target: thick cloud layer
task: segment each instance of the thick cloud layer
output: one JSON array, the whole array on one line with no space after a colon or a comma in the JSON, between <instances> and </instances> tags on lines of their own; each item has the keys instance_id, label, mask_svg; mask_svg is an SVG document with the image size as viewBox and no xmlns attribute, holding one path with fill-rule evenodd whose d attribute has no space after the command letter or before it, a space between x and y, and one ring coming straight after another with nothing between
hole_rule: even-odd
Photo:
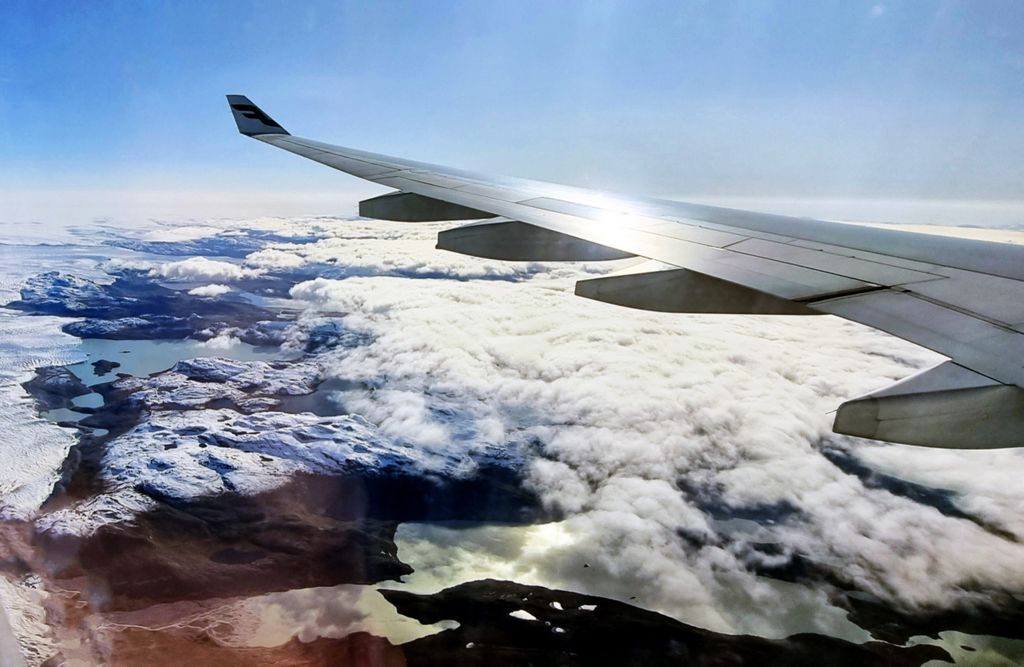
<instances>
[{"instance_id":1,"label":"thick cloud layer","mask_svg":"<svg viewBox=\"0 0 1024 667\"><path fill-rule=\"evenodd\" d=\"M463 447L484 443L542 443L542 454L532 465L530 481L550 506L566 513L565 540L536 558L538 569L587 562L587 581L605 579L621 589L625 580L657 609L702 608L706 625L729 630L738 622L721 614L721 600L741 589L755 603L770 604L777 592L750 572L800 554L860 589L905 606L946 605L984 596L989 589L1024 591L1024 548L1009 536L1024 537L1020 513L1024 492L1009 481L1024 470L1024 459L1015 452L958 452L871 443L832 435L830 413L843 401L940 361L936 355L884 334L839 319L669 315L628 310L572 297L568 268L521 283L415 281L386 277L311 280L294 287L291 294L313 309L346 313L346 326L370 335L369 345L335 354L330 371L342 378L360 380L373 389L350 389L343 394L344 407L374 421L389 435L424 444ZM864 481L847 466L836 465L838 455L893 475L952 490L956 512L945 511ZM728 518L754 517L760 525L748 536ZM753 543L770 541L779 547L768 555ZM375 244L386 257L390 243L379 239Z\"/></svg>"},{"instance_id":2,"label":"thick cloud layer","mask_svg":"<svg viewBox=\"0 0 1024 667\"><path fill-rule=\"evenodd\" d=\"M380 221L338 220L327 226L320 220L315 228L306 227L313 233L324 237L314 243L280 243L248 255L245 260L246 266L259 270L278 271L304 271L312 275L330 275L334 277L385 275L424 278L474 279L516 281L550 270L550 266L532 262L508 262L480 259L434 250L438 231L452 227L452 223L393 223ZM588 264L572 271L603 272L608 269L597 264ZM291 233L297 234L302 227L293 227Z\"/></svg>"}]
</instances>

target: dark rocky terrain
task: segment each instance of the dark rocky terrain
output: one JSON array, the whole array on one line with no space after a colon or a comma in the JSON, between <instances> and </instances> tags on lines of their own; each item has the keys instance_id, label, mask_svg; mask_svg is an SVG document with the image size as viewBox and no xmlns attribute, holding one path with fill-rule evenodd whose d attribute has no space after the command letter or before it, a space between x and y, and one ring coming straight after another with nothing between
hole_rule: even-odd
<instances>
[{"instance_id":1,"label":"dark rocky terrain","mask_svg":"<svg viewBox=\"0 0 1024 667\"><path fill-rule=\"evenodd\" d=\"M21 290L21 299L7 303L5 307L33 314L86 318L80 321L67 324L63 329L68 333L82 338L129 339L178 339L193 337L201 340L212 337L219 331L228 328L238 331L239 338L257 345L282 343L280 336L267 335L276 330L270 323L278 319L277 314L239 298L210 298L191 295L184 291L165 288L141 272L128 271L115 276L112 283L102 284L61 272L48 272L32 277Z\"/></svg>"},{"instance_id":2,"label":"dark rocky terrain","mask_svg":"<svg viewBox=\"0 0 1024 667\"><path fill-rule=\"evenodd\" d=\"M939 647L921 645L907 648L881 642L855 644L821 635L799 634L778 641L743 635L726 635L698 628L618 601L504 581L482 580L453 587L432 595L418 595L402 591L381 591L402 614L430 624L445 619L458 621L460 626L402 645L408 665L436 666L457 664L474 665L633 665L640 667L659 665L767 665L859 667L863 665L917 666L929 660L944 660L949 655Z\"/></svg>"},{"instance_id":3,"label":"dark rocky terrain","mask_svg":"<svg viewBox=\"0 0 1024 667\"><path fill-rule=\"evenodd\" d=\"M93 366L94 372L98 377L101 377L108 374L113 370L120 367L121 363L108 360L102 359L92 362L91 365Z\"/></svg>"},{"instance_id":4,"label":"dark rocky terrain","mask_svg":"<svg viewBox=\"0 0 1024 667\"><path fill-rule=\"evenodd\" d=\"M32 379L22 384L23 388L34 397L41 410L47 410L72 407L71 401L76 397L86 394L91 391L78 377L65 367L61 366L44 366L36 369L36 374Z\"/></svg>"},{"instance_id":5,"label":"dark rocky terrain","mask_svg":"<svg viewBox=\"0 0 1024 667\"><path fill-rule=\"evenodd\" d=\"M265 247L269 243L281 242L290 243L312 243L321 239L317 236L289 235L254 229L248 229L241 233L235 233L228 231L195 239L168 241L155 241L127 238L116 238L107 240L106 245L152 254L172 256L207 256L228 257L241 259L252 253Z\"/></svg>"}]
</instances>

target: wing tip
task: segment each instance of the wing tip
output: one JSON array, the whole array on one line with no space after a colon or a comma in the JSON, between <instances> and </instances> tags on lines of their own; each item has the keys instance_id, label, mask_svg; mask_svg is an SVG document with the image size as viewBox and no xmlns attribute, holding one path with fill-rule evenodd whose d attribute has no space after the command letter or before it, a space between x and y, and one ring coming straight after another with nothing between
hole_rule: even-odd
<instances>
[{"instance_id":1,"label":"wing tip","mask_svg":"<svg viewBox=\"0 0 1024 667\"><path fill-rule=\"evenodd\" d=\"M233 116L240 133L247 136L253 136L267 134L291 134L244 95L228 94L226 97Z\"/></svg>"}]
</instances>

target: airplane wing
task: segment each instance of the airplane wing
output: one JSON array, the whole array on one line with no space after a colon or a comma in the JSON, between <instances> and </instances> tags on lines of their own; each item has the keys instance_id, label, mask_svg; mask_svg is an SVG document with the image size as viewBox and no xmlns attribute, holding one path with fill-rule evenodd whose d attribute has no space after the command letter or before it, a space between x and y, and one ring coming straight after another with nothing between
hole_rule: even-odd
<instances>
[{"instance_id":1,"label":"airplane wing","mask_svg":"<svg viewBox=\"0 0 1024 667\"><path fill-rule=\"evenodd\" d=\"M629 197L525 179L486 175L342 147L293 136L244 96L227 96L240 133L396 191L359 203L360 216L403 221L483 220L441 232L436 247L470 255L509 260L562 261L616 259L634 256L648 260L623 271L575 283L577 295L630 307L678 313L831 314L888 332L946 356L950 360L881 390L841 404L833 428L838 433L916 445L959 448L1024 447L1024 247L859 226L654 199Z\"/></svg>"}]
</instances>

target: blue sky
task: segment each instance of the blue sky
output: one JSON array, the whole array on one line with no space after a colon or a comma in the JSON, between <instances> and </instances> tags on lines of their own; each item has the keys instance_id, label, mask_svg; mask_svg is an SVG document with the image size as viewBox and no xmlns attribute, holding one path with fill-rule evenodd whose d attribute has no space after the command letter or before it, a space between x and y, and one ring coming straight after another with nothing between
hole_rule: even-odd
<instances>
[{"instance_id":1,"label":"blue sky","mask_svg":"<svg viewBox=\"0 0 1024 667\"><path fill-rule=\"evenodd\" d=\"M347 177L237 136L224 102L224 93L246 93L296 135L468 168L667 196L694 194L823 197L1024 198L1024 2L620 2L18 2L5 2L0 26L0 174L6 191L316 192L359 188Z\"/></svg>"}]
</instances>

